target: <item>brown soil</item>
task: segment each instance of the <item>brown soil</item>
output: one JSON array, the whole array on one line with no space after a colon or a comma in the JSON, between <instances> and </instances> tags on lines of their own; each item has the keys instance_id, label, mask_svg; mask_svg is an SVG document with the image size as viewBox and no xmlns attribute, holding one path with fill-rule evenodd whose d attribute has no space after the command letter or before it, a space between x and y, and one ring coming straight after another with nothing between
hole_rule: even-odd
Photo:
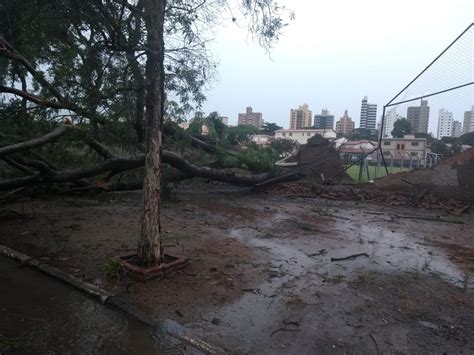
<instances>
[{"instance_id":1,"label":"brown soil","mask_svg":"<svg viewBox=\"0 0 474 355\"><path fill-rule=\"evenodd\" d=\"M239 195L232 193L181 193L179 202L166 203L163 212L163 235L167 253L190 257L190 265L178 274L164 280L139 283L120 275L120 281L108 275L103 270L114 271L106 260L119 254L130 254L136 246L141 199L138 193L105 194L97 198L71 198L21 201L9 206L8 218L0 219L0 243L34 256L120 294L143 310L162 318L177 321L201 337L236 352L258 354L317 353L470 353L474 351L473 238L474 216L466 213L458 216L448 215L442 210L430 210L360 201L345 201L316 198L284 197L277 194ZM370 256L334 262L330 258L339 258L364 253Z\"/></svg>"},{"instance_id":2,"label":"brown soil","mask_svg":"<svg viewBox=\"0 0 474 355\"><path fill-rule=\"evenodd\" d=\"M421 169L417 171L388 175L375 181L375 187L382 191L394 191L401 192L413 190L414 185L420 190L425 189L433 192L436 196L444 198L454 198L466 201L474 202L474 147L468 150L443 160L437 165L431 169Z\"/></svg>"},{"instance_id":3,"label":"brown soil","mask_svg":"<svg viewBox=\"0 0 474 355\"><path fill-rule=\"evenodd\" d=\"M259 257L257 253L234 239L226 237L224 232L229 224L229 219L214 217L215 210L225 208L216 201L200 201L199 206L212 205L208 211L186 202L166 203L163 211L162 226L165 250L169 254L190 257L189 265L172 278L144 283L134 281L119 273L120 280L115 280L116 271L107 266L112 257L132 254L137 244L139 228L141 197L139 193L123 193L96 198L62 198L47 200L31 200L11 205L0 225L0 243L6 245L61 268L86 280L115 292L121 293L128 299L142 308L164 317L176 317L186 319L198 316L197 310L204 306L229 302L241 293L241 289L252 287L261 277L251 263ZM252 220L247 210L242 210L241 216L235 216L235 221ZM231 215L236 213L236 208L227 207Z\"/></svg>"},{"instance_id":4,"label":"brown soil","mask_svg":"<svg viewBox=\"0 0 474 355\"><path fill-rule=\"evenodd\" d=\"M322 182L331 179L335 181L341 181L344 179L350 179L345 172L341 172L342 167L342 163L339 152L335 150L335 148L327 142L311 145L309 144L303 145L297 153L286 159L286 162L297 162L299 165L289 170L298 170L306 166L316 164L320 164L304 174L314 182Z\"/></svg>"}]
</instances>

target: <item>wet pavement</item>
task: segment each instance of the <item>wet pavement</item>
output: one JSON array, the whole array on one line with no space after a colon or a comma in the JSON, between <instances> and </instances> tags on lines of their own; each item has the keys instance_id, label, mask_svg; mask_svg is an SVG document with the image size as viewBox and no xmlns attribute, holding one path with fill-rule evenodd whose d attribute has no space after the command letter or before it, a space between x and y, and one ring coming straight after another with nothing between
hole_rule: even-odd
<instances>
[{"instance_id":1,"label":"wet pavement","mask_svg":"<svg viewBox=\"0 0 474 355\"><path fill-rule=\"evenodd\" d=\"M0 354L8 353L17 354L138 354L180 354L185 353L182 346L167 338L166 340L144 324L130 318L123 313L102 305L78 291L39 272L0 256Z\"/></svg>"}]
</instances>

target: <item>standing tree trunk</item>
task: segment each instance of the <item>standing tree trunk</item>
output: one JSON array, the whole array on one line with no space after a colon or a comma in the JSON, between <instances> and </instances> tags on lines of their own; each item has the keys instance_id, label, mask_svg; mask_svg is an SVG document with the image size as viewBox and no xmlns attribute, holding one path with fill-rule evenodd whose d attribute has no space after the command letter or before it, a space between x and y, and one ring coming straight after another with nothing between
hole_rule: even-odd
<instances>
[{"instance_id":1,"label":"standing tree trunk","mask_svg":"<svg viewBox=\"0 0 474 355\"><path fill-rule=\"evenodd\" d=\"M147 265L154 265L160 262L162 257L160 238L160 189L163 115L164 103L164 45L163 32L166 0L143 0L144 12L147 35L146 93L146 141L145 174L143 191L144 205L141 223L141 233L138 245L138 255L143 263Z\"/></svg>"}]
</instances>

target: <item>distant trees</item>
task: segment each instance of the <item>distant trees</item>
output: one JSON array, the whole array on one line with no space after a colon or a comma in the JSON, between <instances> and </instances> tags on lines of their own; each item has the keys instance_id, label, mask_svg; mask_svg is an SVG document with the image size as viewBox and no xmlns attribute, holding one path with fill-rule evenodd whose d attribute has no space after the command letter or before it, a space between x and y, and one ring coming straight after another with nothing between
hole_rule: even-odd
<instances>
[{"instance_id":1,"label":"distant trees","mask_svg":"<svg viewBox=\"0 0 474 355\"><path fill-rule=\"evenodd\" d=\"M264 123L261 130L260 129L260 133L267 135L274 135L277 130L281 129L283 128L275 123L265 122Z\"/></svg>"},{"instance_id":2,"label":"distant trees","mask_svg":"<svg viewBox=\"0 0 474 355\"><path fill-rule=\"evenodd\" d=\"M460 144L464 144L474 146L474 132L471 132L464 134L458 138L458 143Z\"/></svg>"},{"instance_id":3,"label":"distant trees","mask_svg":"<svg viewBox=\"0 0 474 355\"><path fill-rule=\"evenodd\" d=\"M251 125L240 125L233 127L227 127L225 137L224 139L226 144L234 145L249 141L251 136L257 134L258 130L255 126Z\"/></svg>"},{"instance_id":4,"label":"distant trees","mask_svg":"<svg viewBox=\"0 0 474 355\"><path fill-rule=\"evenodd\" d=\"M274 151L277 157L282 157L286 156L294 150L297 144L296 141L288 139L284 139L278 138L279 139L274 139L270 144L270 148Z\"/></svg>"},{"instance_id":5,"label":"distant trees","mask_svg":"<svg viewBox=\"0 0 474 355\"><path fill-rule=\"evenodd\" d=\"M457 143L458 139L458 137L442 137L440 140L445 143L449 144L453 144Z\"/></svg>"},{"instance_id":6,"label":"distant trees","mask_svg":"<svg viewBox=\"0 0 474 355\"><path fill-rule=\"evenodd\" d=\"M391 133L394 138L403 138L405 134L406 135L410 134L414 131L411 124L406 118L402 118L397 120L394 122L394 127Z\"/></svg>"},{"instance_id":7,"label":"distant trees","mask_svg":"<svg viewBox=\"0 0 474 355\"><path fill-rule=\"evenodd\" d=\"M440 140L435 139L431 144L431 152L442 155L446 156L454 154L453 153L453 151L445 143Z\"/></svg>"},{"instance_id":8,"label":"distant trees","mask_svg":"<svg viewBox=\"0 0 474 355\"><path fill-rule=\"evenodd\" d=\"M427 140L428 144L432 144L436 139L430 134L429 133L419 132L420 133L415 133L415 138L425 138Z\"/></svg>"},{"instance_id":9,"label":"distant trees","mask_svg":"<svg viewBox=\"0 0 474 355\"><path fill-rule=\"evenodd\" d=\"M378 139L378 134L376 130L375 134L372 130L364 128L357 128L352 131L347 137L350 140L364 140L377 141Z\"/></svg>"}]
</instances>

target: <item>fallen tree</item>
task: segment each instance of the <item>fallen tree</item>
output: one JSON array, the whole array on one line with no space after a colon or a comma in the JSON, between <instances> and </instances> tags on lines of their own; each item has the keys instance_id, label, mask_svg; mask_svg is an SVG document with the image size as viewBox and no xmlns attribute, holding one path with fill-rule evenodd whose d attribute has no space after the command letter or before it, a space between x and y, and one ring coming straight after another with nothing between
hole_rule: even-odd
<instances>
[{"instance_id":1,"label":"fallen tree","mask_svg":"<svg viewBox=\"0 0 474 355\"><path fill-rule=\"evenodd\" d=\"M175 97L181 107L189 110L191 103L202 104L204 98L203 89L216 70L207 48L208 39L206 35L221 19L221 12L231 8L221 1L141 0L90 1L54 0L45 2L6 0L0 3L0 11L4 20L0 22L0 93L7 103L0 102L0 110L18 108L14 120L1 119L0 126L9 130L8 135L15 135L21 139L5 139L0 152L1 162L16 170L18 174L0 179L0 189L21 189L26 186L67 183L84 188L91 186L93 177L109 179L119 173L144 166L143 183L143 209L137 255L140 265L154 266L164 262L160 237L160 202L163 164L171 165L187 176L200 176L220 181L243 184L255 184L268 178L272 174L242 175L192 163L179 154L163 149L163 129L166 113L165 109L166 97ZM283 8L271 0L254 0L243 2L238 6L251 31L267 49L276 40L285 24L280 15ZM56 117L69 113L77 117L76 123L87 125L90 136L86 135L83 146L78 146L76 141L63 147L62 160L50 159L49 151L57 145L59 137L70 131L63 125L48 133L44 126L35 132L39 138L31 139L31 127L45 121L52 126L59 121ZM116 146L124 149L107 150L108 141L101 138L111 132L122 130L115 138ZM211 152L213 148L191 138L194 145ZM100 157L86 157L83 153L86 145ZM36 109L45 115L29 115ZM79 162L74 153L88 159ZM230 19L236 22L233 14Z\"/></svg>"},{"instance_id":2,"label":"fallen tree","mask_svg":"<svg viewBox=\"0 0 474 355\"><path fill-rule=\"evenodd\" d=\"M80 180L93 177L107 173L114 175L125 171L139 168L144 166L145 158L144 154L134 158L121 157L114 154L107 148L79 128L67 125L61 125L48 134L31 140L4 146L0 150L0 158L27 176L0 181L0 190L14 189L22 187L41 184L70 182L75 183ZM86 144L105 159L93 166L66 170L56 170L43 161L16 157L16 154L25 152L56 141L68 132L84 133ZM272 172L257 174L240 174L191 163L175 152L163 150L162 155L162 162L180 171L188 178L198 177L211 179L217 181L240 185L252 186L268 180L273 176ZM113 189L113 185L110 185L109 189ZM82 188L87 187L82 184Z\"/></svg>"}]
</instances>

